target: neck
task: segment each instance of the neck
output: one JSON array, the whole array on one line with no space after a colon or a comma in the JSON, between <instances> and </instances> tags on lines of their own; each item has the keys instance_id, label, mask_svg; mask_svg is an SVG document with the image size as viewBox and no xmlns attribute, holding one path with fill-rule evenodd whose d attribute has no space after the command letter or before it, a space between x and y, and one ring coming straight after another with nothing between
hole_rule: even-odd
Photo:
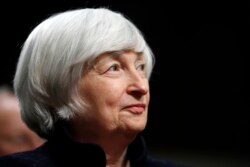
<instances>
[{"instance_id":1,"label":"neck","mask_svg":"<svg viewBox=\"0 0 250 167\"><path fill-rule=\"evenodd\" d=\"M117 133L113 132L109 133L103 133L95 134L91 133L91 131L82 133L78 131L74 131L73 129L70 129L70 132L73 138L78 141L86 143L93 143L98 145L102 148L105 153L106 159L106 167L130 167L129 162L127 158L127 149L129 144L133 141L137 134L133 133L129 134L121 133Z\"/></svg>"},{"instance_id":2,"label":"neck","mask_svg":"<svg viewBox=\"0 0 250 167\"><path fill-rule=\"evenodd\" d=\"M118 136L115 135L111 137L110 136L102 137L100 138L103 140L99 141L95 141L95 143L102 147L106 155L106 167L127 167L128 162L127 155L127 149L129 144L133 141L134 137L130 136L124 136L124 133L122 136L118 135Z\"/></svg>"},{"instance_id":3,"label":"neck","mask_svg":"<svg viewBox=\"0 0 250 167\"><path fill-rule=\"evenodd\" d=\"M123 152L120 152L116 154L113 150L112 153L105 152L106 154L106 167L126 167L128 162L127 158L126 157L127 149L123 150Z\"/></svg>"}]
</instances>

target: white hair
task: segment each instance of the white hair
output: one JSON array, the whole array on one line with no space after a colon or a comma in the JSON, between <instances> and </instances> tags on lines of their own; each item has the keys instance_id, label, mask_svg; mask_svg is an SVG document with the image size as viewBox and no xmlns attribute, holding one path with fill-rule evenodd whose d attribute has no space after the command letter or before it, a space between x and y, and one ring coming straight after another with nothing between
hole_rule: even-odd
<instances>
[{"instance_id":1,"label":"white hair","mask_svg":"<svg viewBox=\"0 0 250 167\"><path fill-rule=\"evenodd\" d=\"M145 56L146 60L147 76L150 77L154 63L154 57L141 32L137 29L135 25L121 14L104 8L91 9L87 8L68 11L57 14L50 17L38 25L30 34L25 42L20 55L14 80L14 87L16 94L19 98L22 116L27 125L41 136L47 138L49 133L53 128L57 119L69 119L79 110L84 111L84 102L78 93L78 83L81 78L82 74L87 62L92 61L101 54L107 52L127 50L132 50L136 52L140 52Z\"/></svg>"}]
</instances>

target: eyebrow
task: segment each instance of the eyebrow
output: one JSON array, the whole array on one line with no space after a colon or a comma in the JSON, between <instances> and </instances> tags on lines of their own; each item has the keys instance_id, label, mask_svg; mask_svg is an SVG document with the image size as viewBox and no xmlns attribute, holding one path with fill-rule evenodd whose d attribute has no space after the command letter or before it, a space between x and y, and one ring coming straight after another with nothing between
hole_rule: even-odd
<instances>
[{"instance_id":1,"label":"eyebrow","mask_svg":"<svg viewBox=\"0 0 250 167\"><path fill-rule=\"evenodd\" d=\"M123 50L121 51L116 51L106 52L109 54L113 57L120 56L124 53L127 52ZM143 56L143 52L135 52L139 57Z\"/></svg>"}]
</instances>

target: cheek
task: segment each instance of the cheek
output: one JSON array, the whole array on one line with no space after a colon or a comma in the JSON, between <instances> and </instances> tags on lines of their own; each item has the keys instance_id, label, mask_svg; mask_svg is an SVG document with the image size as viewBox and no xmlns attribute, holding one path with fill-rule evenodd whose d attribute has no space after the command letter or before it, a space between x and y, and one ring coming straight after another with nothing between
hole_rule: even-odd
<instances>
[{"instance_id":1,"label":"cheek","mask_svg":"<svg viewBox=\"0 0 250 167\"><path fill-rule=\"evenodd\" d=\"M117 104L121 98L124 91L123 86L124 88L124 85L120 83L108 82L95 81L93 85L92 83L91 86L88 86L82 87L81 92L82 96L87 103L94 104L95 104L97 108L101 107L101 108L110 106L114 106L117 105Z\"/></svg>"},{"instance_id":2,"label":"cheek","mask_svg":"<svg viewBox=\"0 0 250 167\"><path fill-rule=\"evenodd\" d=\"M118 104L123 96L125 89L122 87L124 87L122 83L117 84L115 83L111 83L108 85L104 85L104 86L100 88L100 92L102 92L102 96L104 97L105 103L106 103L110 106L114 106Z\"/></svg>"},{"instance_id":3,"label":"cheek","mask_svg":"<svg viewBox=\"0 0 250 167\"><path fill-rule=\"evenodd\" d=\"M107 78L103 77L105 78L100 78L95 81L96 82L95 85L99 92L102 92L103 94L105 93L109 93L104 95L112 94L115 94L123 90L124 86L124 80L120 79L113 79Z\"/></svg>"},{"instance_id":4,"label":"cheek","mask_svg":"<svg viewBox=\"0 0 250 167\"><path fill-rule=\"evenodd\" d=\"M150 91L148 91L148 92L145 97L146 97L146 101L148 105L150 101Z\"/></svg>"}]
</instances>

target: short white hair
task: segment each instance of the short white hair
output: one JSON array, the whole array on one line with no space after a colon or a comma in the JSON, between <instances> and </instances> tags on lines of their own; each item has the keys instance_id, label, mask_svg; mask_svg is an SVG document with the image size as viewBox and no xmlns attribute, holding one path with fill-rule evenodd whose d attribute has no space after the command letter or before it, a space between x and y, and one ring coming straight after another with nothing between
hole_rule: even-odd
<instances>
[{"instance_id":1,"label":"short white hair","mask_svg":"<svg viewBox=\"0 0 250 167\"><path fill-rule=\"evenodd\" d=\"M101 54L107 52L129 50L142 53L145 57L146 61L146 70L148 78L150 77L154 63L154 57L151 50L145 40L142 34L138 29L131 21L121 14L105 8L99 8L93 9L87 8L85 9L77 9L56 14L50 17L38 25L30 34L25 42L20 55L14 80L14 87L16 94L19 99L22 116L27 125L41 136L47 138L49 133L53 128L55 123L58 119L62 119L66 120L71 118L78 110L84 111L84 103L78 92L78 84L84 70L87 62L92 61Z\"/></svg>"}]
</instances>

